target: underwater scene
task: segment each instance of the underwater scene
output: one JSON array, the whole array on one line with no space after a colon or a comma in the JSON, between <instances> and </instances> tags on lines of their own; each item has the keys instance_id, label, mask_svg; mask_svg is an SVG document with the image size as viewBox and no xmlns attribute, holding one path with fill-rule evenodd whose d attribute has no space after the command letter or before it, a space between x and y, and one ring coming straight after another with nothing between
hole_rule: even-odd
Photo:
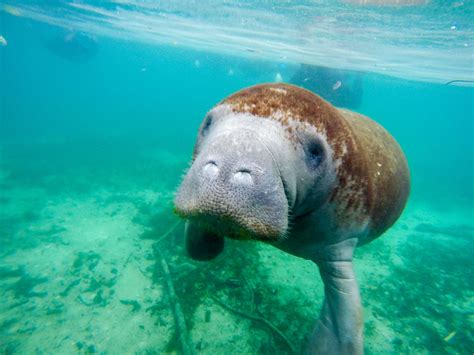
<instances>
[{"instance_id":1,"label":"underwater scene","mask_svg":"<svg viewBox=\"0 0 474 355\"><path fill-rule=\"evenodd\" d=\"M63 354L86 353L117 354L299 354L303 353L432 354L472 354L474 350L474 2L437 0L351 0L245 1L223 0L183 1L118 0L0 1L0 354ZM272 83L257 101L241 98L241 112L271 112L273 95L288 95L293 91L339 117L352 114L332 108L342 108L367 116L385 128L400 145L410 170L410 194L402 215L389 221L392 226L354 250L353 264L357 281L349 292L344 291L344 280L332 288L321 262L287 252L267 235L226 238L210 239L202 258L190 257L190 235L200 235L185 218L197 218L180 207L182 191L189 193L188 204L197 203L196 190L186 185L203 148L195 148L214 119L228 108L210 110L237 91L262 83ZM272 213L285 213L286 223L281 238L291 240L302 224L296 204L286 205L291 188L282 179L275 185L286 204ZM306 167L331 165L325 153L336 147L323 135L310 162L302 168L279 156L273 158L288 174L304 174ZM259 205L270 208L275 198L261 191L246 218L259 219ZM403 208L403 191L381 187L377 193L388 196L379 214L396 199ZM235 230L228 214L221 219L207 222L215 233ZM233 182L254 187L254 172L245 169L235 173ZM234 141L243 134L232 131L216 153L233 154ZM248 195L234 201L226 197L222 202L231 213ZM314 330L320 316L328 316L329 327ZM218 174L217 162L206 165L206 177ZM358 304L363 316L352 322L350 311ZM305 100L294 99L290 109L301 112ZM272 138L270 143L282 149L288 141ZM380 136L368 136L366 144L376 144ZM383 142L377 146L381 154L390 147ZM335 263L332 277L343 271ZM276 137L270 124L267 137ZM353 162L363 154L355 149ZM235 115L251 122L248 114ZM266 224L277 229L274 219ZM401 172L392 179L403 180Z\"/></svg>"}]
</instances>

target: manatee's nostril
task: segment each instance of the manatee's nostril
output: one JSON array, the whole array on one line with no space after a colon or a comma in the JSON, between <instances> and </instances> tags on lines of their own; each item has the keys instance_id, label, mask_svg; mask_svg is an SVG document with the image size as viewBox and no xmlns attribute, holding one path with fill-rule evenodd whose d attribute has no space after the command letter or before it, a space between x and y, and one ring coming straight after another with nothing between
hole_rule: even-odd
<instances>
[{"instance_id":1,"label":"manatee's nostril","mask_svg":"<svg viewBox=\"0 0 474 355\"><path fill-rule=\"evenodd\" d=\"M253 183L253 179L251 173L247 170L239 170L234 174L233 179L234 182L240 184L244 184L248 185Z\"/></svg>"},{"instance_id":2,"label":"manatee's nostril","mask_svg":"<svg viewBox=\"0 0 474 355\"><path fill-rule=\"evenodd\" d=\"M206 164L203 169L203 173L209 178L214 178L218 175L219 169L215 163L214 162L210 162Z\"/></svg>"}]
</instances>

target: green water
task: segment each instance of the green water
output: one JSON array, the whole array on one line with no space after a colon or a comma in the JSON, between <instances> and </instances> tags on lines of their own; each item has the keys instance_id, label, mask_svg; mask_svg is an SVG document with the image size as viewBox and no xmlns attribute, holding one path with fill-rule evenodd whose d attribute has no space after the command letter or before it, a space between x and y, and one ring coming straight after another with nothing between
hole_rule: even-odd
<instances>
[{"instance_id":1,"label":"green water","mask_svg":"<svg viewBox=\"0 0 474 355\"><path fill-rule=\"evenodd\" d=\"M183 222L173 215L172 204L175 191L189 163L197 129L207 111L229 94L249 85L274 81L277 72L288 82L300 66L296 61L275 60L251 51L245 56L200 48L137 40L137 36L94 34L94 48L54 52L48 44L71 31L23 11L17 15L9 6L0 13L0 33L9 43L0 48L0 315L0 353L183 353L182 330L186 328L188 345L197 353L297 353L303 350L323 300L323 286L315 265L260 243L229 242L222 256L206 264L188 259L183 248ZM410 166L413 189L403 216L384 236L357 250L355 262L364 306L365 353L472 353L474 349L474 277L473 273L474 203L473 86L443 85L449 79L472 79L472 68L459 66L453 73L439 71L433 80L408 80L412 71L395 77L356 68L363 79L362 101L355 110L371 117L387 128L402 146ZM184 328L178 325L172 311L175 302L180 304L185 322ZM448 31L457 14L449 5ZM176 297L170 297L169 282L173 285ZM173 14L185 18L175 7Z\"/></svg>"}]
</instances>

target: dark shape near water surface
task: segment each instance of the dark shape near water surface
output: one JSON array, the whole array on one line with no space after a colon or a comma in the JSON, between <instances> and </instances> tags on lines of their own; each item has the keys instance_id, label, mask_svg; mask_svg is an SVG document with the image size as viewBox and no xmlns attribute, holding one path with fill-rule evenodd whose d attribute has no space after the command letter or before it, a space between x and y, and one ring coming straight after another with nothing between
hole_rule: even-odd
<instances>
[{"instance_id":1,"label":"dark shape near water surface","mask_svg":"<svg viewBox=\"0 0 474 355\"><path fill-rule=\"evenodd\" d=\"M315 93L337 107L342 107L351 109L355 109L359 107L361 103L363 93L362 88L362 77L360 73L346 71L325 67L305 64L301 64L300 68L296 72L291 79L289 83L302 87Z\"/></svg>"},{"instance_id":2,"label":"dark shape near water surface","mask_svg":"<svg viewBox=\"0 0 474 355\"><path fill-rule=\"evenodd\" d=\"M474 85L474 80L452 80L447 82L446 81L445 85L458 84L467 84Z\"/></svg>"},{"instance_id":3,"label":"dark shape near water surface","mask_svg":"<svg viewBox=\"0 0 474 355\"><path fill-rule=\"evenodd\" d=\"M85 33L73 31L57 35L56 37L46 43L46 47L54 54L64 59L75 62L83 62L92 58L97 54L98 48L98 40L93 36Z\"/></svg>"},{"instance_id":4,"label":"dark shape near water surface","mask_svg":"<svg viewBox=\"0 0 474 355\"><path fill-rule=\"evenodd\" d=\"M380 236L398 219L407 201L410 185L407 162L398 144L384 128L365 116L346 110L336 108L318 96L302 88L285 84L264 84L242 90L225 99L207 114L199 130L191 167L184 178L175 199L175 211L187 220L185 229L186 247L190 256L200 260L208 260L220 254L224 247L224 237L242 240L258 240L266 242L290 254L313 261L317 266L325 286L325 299L319 320L316 324L308 348L308 353L327 354L361 354L363 350L363 325L361 301L352 261L355 248Z\"/></svg>"},{"instance_id":5,"label":"dark shape near water surface","mask_svg":"<svg viewBox=\"0 0 474 355\"><path fill-rule=\"evenodd\" d=\"M345 3L356 5L369 6L394 6L398 7L407 6L414 6L425 5L429 3L429 0L344 0Z\"/></svg>"}]
</instances>

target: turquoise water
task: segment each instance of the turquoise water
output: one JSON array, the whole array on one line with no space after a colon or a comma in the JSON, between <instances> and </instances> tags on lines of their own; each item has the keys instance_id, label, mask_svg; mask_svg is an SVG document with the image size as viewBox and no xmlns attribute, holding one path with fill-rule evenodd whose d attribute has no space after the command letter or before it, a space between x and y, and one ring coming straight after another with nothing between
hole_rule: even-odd
<instances>
[{"instance_id":1,"label":"turquoise water","mask_svg":"<svg viewBox=\"0 0 474 355\"><path fill-rule=\"evenodd\" d=\"M473 86L470 82L445 83L455 80L472 81L473 3L433 1L429 5L401 8L354 5L328 2L266 3L206 2L207 7L182 3L129 2L97 2L0 4L0 33L7 43L0 45L0 349L1 353L183 353L182 331L192 351L206 353L295 353L303 349L324 297L316 266L261 244L232 242L221 256L210 263L198 263L187 258L183 249L183 224L172 212L173 195L189 163L198 126L208 110L227 95L253 84L278 80L290 82L302 63L353 71L345 75L362 77L361 100L353 109L371 117L387 128L402 146L411 168L412 192L404 215L384 236L356 251L356 265L364 309L366 353L472 353L474 349L474 277L473 273L474 203ZM171 310L176 301L180 304L186 327L179 326ZM168 283L172 283L177 297L170 297Z\"/></svg>"}]
</instances>

